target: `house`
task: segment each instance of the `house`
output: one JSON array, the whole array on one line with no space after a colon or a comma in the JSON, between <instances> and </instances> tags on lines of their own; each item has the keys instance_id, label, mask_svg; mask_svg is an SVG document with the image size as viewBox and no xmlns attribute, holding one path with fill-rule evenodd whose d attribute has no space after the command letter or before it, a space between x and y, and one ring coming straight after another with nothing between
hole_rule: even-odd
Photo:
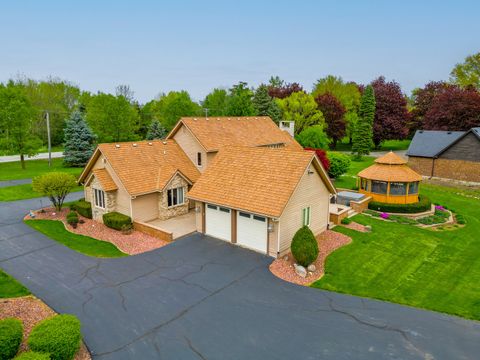
<instances>
[{"instance_id":1,"label":"house","mask_svg":"<svg viewBox=\"0 0 480 360\"><path fill-rule=\"evenodd\" d=\"M309 226L315 235L327 229L329 222L329 201L332 194L337 192L314 152L306 151L298 151L286 148L250 147L224 147L190 190L188 197L196 202L196 221L197 231L276 257L288 252L295 232L304 225Z\"/></svg>"},{"instance_id":2,"label":"house","mask_svg":"<svg viewBox=\"0 0 480 360\"><path fill-rule=\"evenodd\" d=\"M80 176L79 183L84 184L85 199L91 202L93 217L100 222L104 213L115 211L129 216L143 228L163 232L167 239L173 239L195 230L274 256L287 252L294 233L304 224L309 226L316 235L327 228L329 216L328 210L330 195L336 191L314 152L306 152L287 132L282 130L268 117L220 117L216 118L182 118L164 141L158 140L99 145Z\"/></svg>"},{"instance_id":3,"label":"house","mask_svg":"<svg viewBox=\"0 0 480 360\"><path fill-rule=\"evenodd\" d=\"M472 182L480 182L480 126L466 131L435 131L417 130L407 151L408 159L408 165L423 176L444 178Z\"/></svg>"}]
</instances>

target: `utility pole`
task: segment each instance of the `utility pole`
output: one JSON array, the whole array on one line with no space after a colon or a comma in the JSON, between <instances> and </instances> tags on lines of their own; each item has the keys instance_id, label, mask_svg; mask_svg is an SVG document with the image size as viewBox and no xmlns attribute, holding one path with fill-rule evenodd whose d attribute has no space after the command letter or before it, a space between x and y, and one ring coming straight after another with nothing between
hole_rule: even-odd
<instances>
[{"instance_id":1,"label":"utility pole","mask_svg":"<svg viewBox=\"0 0 480 360\"><path fill-rule=\"evenodd\" d=\"M46 119L47 131L48 147L48 151L49 155L48 160L49 167L51 167L51 141L50 126L49 117L49 113L50 112L46 111Z\"/></svg>"}]
</instances>

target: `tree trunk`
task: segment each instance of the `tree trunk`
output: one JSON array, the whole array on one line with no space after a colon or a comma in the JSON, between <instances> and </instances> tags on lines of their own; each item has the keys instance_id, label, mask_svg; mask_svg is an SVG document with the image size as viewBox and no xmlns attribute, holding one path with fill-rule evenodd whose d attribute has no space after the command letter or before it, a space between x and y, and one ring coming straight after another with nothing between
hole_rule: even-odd
<instances>
[{"instance_id":1,"label":"tree trunk","mask_svg":"<svg viewBox=\"0 0 480 360\"><path fill-rule=\"evenodd\" d=\"M25 163L24 154L20 154L20 158L21 164L22 169L25 170Z\"/></svg>"}]
</instances>

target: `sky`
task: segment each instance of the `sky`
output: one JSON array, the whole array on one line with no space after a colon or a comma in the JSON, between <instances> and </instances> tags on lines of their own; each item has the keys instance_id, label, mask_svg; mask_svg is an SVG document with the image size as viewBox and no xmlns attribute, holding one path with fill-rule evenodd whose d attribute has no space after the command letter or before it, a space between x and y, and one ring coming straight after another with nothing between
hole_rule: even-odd
<instances>
[{"instance_id":1,"label":"sky","mask_svg":"<svg viewBox=\"0 0 480 360\"><path fill-rule=\"evenodd\" d=\"M217 1L203 0L137 1L81 0L48 1L0 0L0 83L19 75L41 80L51 75L65 79L91 92L113 92L118 84L128 84L142 104L162 93L174 90L187 90L194 100L201 100L215 87L227 87L244 80L252 87L266 81L274 74L289 82L298 82L310 91L316 80L329 74L340 76L345 80L366 84L381 75L400 83L406 94L432 80L447 80L452 67L468 55L480 51L480 1L404 0L311 1L257 0Z\"/></svg>"}]
</instances>

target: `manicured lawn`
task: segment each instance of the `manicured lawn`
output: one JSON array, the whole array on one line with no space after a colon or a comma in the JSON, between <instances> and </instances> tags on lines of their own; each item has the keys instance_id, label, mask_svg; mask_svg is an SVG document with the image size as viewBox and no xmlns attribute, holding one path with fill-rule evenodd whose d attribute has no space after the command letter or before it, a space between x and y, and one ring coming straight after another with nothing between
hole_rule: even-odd
<instances>
[{"instance_id":1,"label":"manicured lawn","mask_svg":"<svg viewBox=\"0 0 480 360\"><path fill-rule=\"evenodd\" d=\"M122 252L114 245L108 242L102 241L89 237L72 233L66 230L62 222L55 220L26 220L25 223L35 229L41 232L56 241L74 250L89 256L98 257L123 257L128 255Z\"/></svg>"},{"instance_id":2,"label":"manicured lawn","mask_svg":"<svg viewBox=\"0 0 480 360\"><path fill-rule=\"evenodd\" d=\"M389 140L385 141L381 144L379 149L375 149L372 151L391 151L389 150L395 151L404 150L408 149L411 140L407 139L408 140ZM339 151L351 151L351 146L349 143L347 138L344 138L341 143L337 143L337 147L336 150Z\"/></svg>"},{"instance_id":3,"label":"manicured lawn","mask_svg":"<svg viewBox=\"0 0 480 360\"><path fill-rule=\"evenodd\" d=\"M12 277L0 269L0 298L10 298L23 296L31 294L25 287Z\"/></svg>"},{"instance_id":4,"label":"manicured lawn","mask_svg":"<svg viewBox=\"0 0 480 360\"><path fill-rule=\"evenodd\" d=\"M337 188L342 188L353 189L356 185L356 176L358 172L367 167L373 164L375 158L368 156L363 156L361 160L356 160L352 155L350 167L346 174L342 175L337 180L336 178L334 183Z\"/></svg>"},{"instance_id":5,"label":"manicured lawn","mask_svg":"<svg viewBox=\"0 0 480 360\"><path fill-rule=\"evenodd\" d=\"M70 173L77 177L81 173L82 169L80 168L75 168L63 167L63 158L52 159L52 167L48 167L48 160L44 159L38 160L32 160L26 161L26 169L23 170L19 161L17 162L0 163L0 180L8 180L32 178L34 177L50 171L58 171Z\"/></svg>"},{"instance_id":6,"label":"manicured lawn","mask_svg":"<svg viewBox=\"0 0 480 360\"><path fill-rule=\"evenodd\" d=\"M477 232L480 227L480 200L473 197L480 197L480 190L465 190L432 185L422 184L421 191L436 203L446 206L464 216L467 222L464 228L447 231L435 231L402 224L385 222L362 215L354 216L355 221L372 226L372 233L361 233L341 227L335 227L336 231L349 235L353 240L352 244L338 250L329 256L326 263L326 275L312 285L314 287L390 301L457 315L468 318L480 320L480 237Z\"/></svg>"},{"instance_id":7,"label":"manicured lawn","mask_svg":"<svg viewBox=\"0 0 480 360\"><path fill-rule=\"evenodd\" d=\"M0 201L11 201L27 199L41 197L42 195L34 191L31 184L24 184L20 185L13 186L0 188ZM84 188L81 186L76 186L71 192L80 191Z\"/></svg>"}]
</instances>

